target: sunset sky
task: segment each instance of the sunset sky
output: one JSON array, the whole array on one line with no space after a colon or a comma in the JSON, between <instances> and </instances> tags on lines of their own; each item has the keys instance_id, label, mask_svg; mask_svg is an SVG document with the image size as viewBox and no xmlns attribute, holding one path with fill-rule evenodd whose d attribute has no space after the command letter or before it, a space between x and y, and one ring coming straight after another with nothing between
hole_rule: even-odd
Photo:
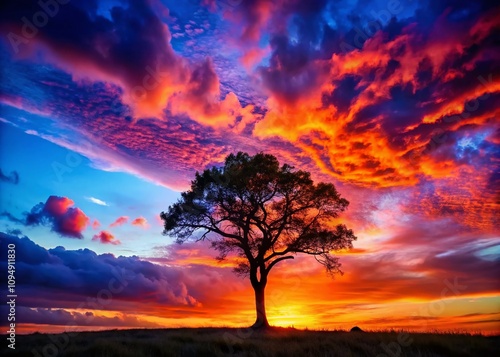
<instances>
[{"instance_id":1,"label":"sunset sky","mask_svg":"<svg viewBox=\"0 0 500 357\"><path fill-rule=\"evenodd\" d=\"M0 267L6 273L6 245L15 243L18 332L122 328L196 326L248 326L255 321L254 293L248 280L232 273L233 259L217 263L208 242L178 244L163 234L159 215L187 189L196 172L221 163L228 154L240 151L269 153L299 169L310 171L315 181L332 182L351 205L342 218L358 237L351 251L340 252L343 274L332 280L311 256L284 262L272 270L266 293L269 322L273 325L346 330L356 325L366 329L454 330L500 334L500 6L497 1L429 0L187 0L57 0L3 1L0 10ZM6 275L2 273L2 292L7 285ZM1 325L7 323L3 304Z\"/></svg>"}]
</instances>

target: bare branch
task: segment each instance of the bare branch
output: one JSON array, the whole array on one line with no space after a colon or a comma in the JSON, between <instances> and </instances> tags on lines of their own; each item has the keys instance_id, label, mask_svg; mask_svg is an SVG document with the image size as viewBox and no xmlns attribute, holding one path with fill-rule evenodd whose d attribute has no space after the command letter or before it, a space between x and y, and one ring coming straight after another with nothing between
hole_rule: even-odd
<instances>
[{"instance_id":1,"label":"bare branch","mask_svg":"<svg viewBox=\"0 0 500 357\"><path fill-rule=\"evenodd\" d=\"M266 270L269 274L269 272L272 268L275 265L281 261L289 259L294 259L294 257L292 256L286 256L278 258L273 261L267 266Z\"/></svg>"}]
</instances>

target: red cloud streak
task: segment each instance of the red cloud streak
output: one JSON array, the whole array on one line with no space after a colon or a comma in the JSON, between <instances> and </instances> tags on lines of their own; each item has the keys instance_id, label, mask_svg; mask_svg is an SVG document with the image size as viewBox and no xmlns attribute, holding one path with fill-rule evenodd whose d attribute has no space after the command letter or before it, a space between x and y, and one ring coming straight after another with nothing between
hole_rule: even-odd
<instances>
[{"instance_id":1,"label":"red cloud streak","mask_svg":"<svg viewBox=\"0 0 500 357\"><path fill-rule=\"evenodd\" d=\"M110 224L110 227L115 227L123 225L128 222L129 218L128 216L122 216L118 218L114 221L114 222Z\"/></svg>"}]
</instances>

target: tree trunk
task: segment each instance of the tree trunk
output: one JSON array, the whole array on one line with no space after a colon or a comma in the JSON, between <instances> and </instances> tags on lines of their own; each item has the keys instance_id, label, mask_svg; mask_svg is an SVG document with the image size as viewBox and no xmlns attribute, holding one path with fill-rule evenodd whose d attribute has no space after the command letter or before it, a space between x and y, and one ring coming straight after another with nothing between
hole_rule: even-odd
<instances>
[{"instance_id":1,"label":"tree trunk","mask_svg":"<svg viewBox=\"0 0 500 357\"><path fill-rule=\"evenodd\" d=\"M269 327L269 324L267 318L265 306L265 284L260 283L253 286L255 292L256 312L256 320L252 327L254 329L261 329Z\"/></svg>"}]
</instances>

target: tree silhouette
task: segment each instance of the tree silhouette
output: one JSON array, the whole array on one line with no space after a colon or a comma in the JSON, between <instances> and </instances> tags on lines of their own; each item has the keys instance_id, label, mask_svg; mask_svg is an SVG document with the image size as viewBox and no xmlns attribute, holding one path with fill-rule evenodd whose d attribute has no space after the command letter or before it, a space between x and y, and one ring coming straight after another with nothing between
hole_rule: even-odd
<instances>
[{"instance_id":1,"label":"tree silhouette","mask_svg":"<svg viewBox=\"0 0 500 357\"><path fill-rule=\"evenodd\" d=\"M228 156L223 167L214 167L196 175L191 184L191 189L182 193L180 200L159 215L164 223L164 234L175 237L177 242L181 243L194 236L198 241L207 239L211 241L211 246L219 252L217 259L222 260L231 252L236 252L241 259L235 270L238 274L247 275L255 292L256 312L257 316L253 328L269 327L265 307L265 289L271 269L283 260L293 259L297 252L312 255L332 274L341 273L339 260L330 252L352 247L352 241L356 239L352 231L342 224L334 225L332 221L347 208L349 202L340 196L333 184L327 183L314 184L307 171L297 170L286 164L281 166L275 156L259 153L253 156L240 152Z\"/></svg>"}]
</instances>

